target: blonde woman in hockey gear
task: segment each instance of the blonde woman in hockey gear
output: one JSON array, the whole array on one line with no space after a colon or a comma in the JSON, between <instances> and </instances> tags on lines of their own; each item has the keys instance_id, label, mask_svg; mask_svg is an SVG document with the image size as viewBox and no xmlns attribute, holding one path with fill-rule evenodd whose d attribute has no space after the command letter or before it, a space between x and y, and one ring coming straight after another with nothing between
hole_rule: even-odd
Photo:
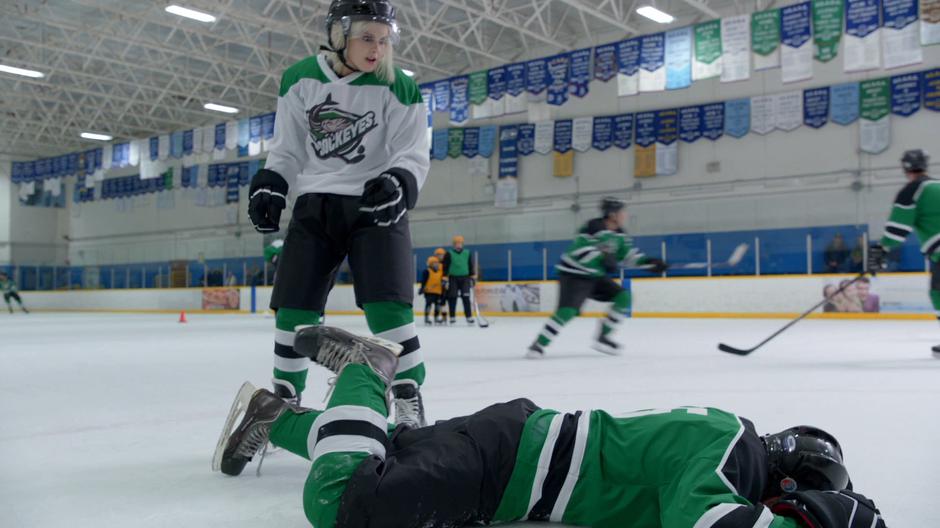
<instances>
[{"instance_id":1,"label":"blonde woman in hockey gear","mask_svg":"<svg viewBox=\"0 0 940 528\"><path fill-rule=\"evenodd\" d=\"M528 399L518 399L419 429L389 425L386 393L396 370L398 345L324 326L298 331L296 349L337 374L335 389L324 411L294 407L271 393L245 384L222 433L213 466L229 475L238 474L266 440L312 462L303 492L303 511L314 528L440 528L482 525L527 520L600 528L886 528L874 502L853 490L839 441L826 431L808 425L760 436L750 420L716 408L684 407L616 414L597 409L566 413L540 408ZM242 409L245 414L237 428L231 426Z\"/></svg>"},{"instance_id":2,"label":"blonde woman in hockey gear","mask_svg":"<svg viewBox=\"0 0 940 528\"><path fill-rule=\"evenodd\" d=\"M250 188L249 214L256 229L264 233L278 231L281 212L290 196L295 199L270 306L276 311L274 392L287 399L297 399L304 389L309 361L293 350L296 327L318 323L341 262L348 256L357 304L363 309L371 332L404 347L392 385L397 419L417 426L425 423L419 388L426 377L412 311L415 274L407 211L414 207L430 166L425 104L414 81L393 65L393 48L399 39L394 7L385 0L333 0L325 22L329 41L319 54L296 63L283 73L278 101L274 135L265 167L254 176Z\"/></svg>"},{"instance_id":3,"label":"blonde woman in hockey gear","mask_svg":"<svg viewBox=\"0 0 940 528\"><path fill-rule=\"evenodd\" d=\"M590 220L581 230L577 237L562 256L555 269L559 272L559 306L527 352L526 357L535 359L544 357L545 349L558 334L564 325L579 315L582 306L587 299L612 304L607 316L601 321L592 348L600 352L614 355L620 353L620 345L609 338L618 323L625 317L631 303L631 295L610 277L622 264L643 265L655 273L661 273L669 266L660 259L645 256L632 246L632 239L622 230L628 218L624 201L607 196L601 203L601 217Z\"/></svg>"},{"instance_id":4,"label":"blonde woman in hockey gear","mask_svg":"<svg viewBox=\"0 0 940 528\"><path fill-rule=\"evenodd\" d=\"M430 256L427 260L427 267L422 273L421 285L419 289L419 295L425 296L425 313L424 320L426 325L437 324L444 322L441 313L441 308L443 289L443 268L438 258L434 256ZM434 320L430 319L433 311Z\"/></svg>"},{"instance_id":5,"label":"blonde woman in hockey gear","mask_svg":"<svg viewBox=\"0 0 940 528\"><path fill-rule=\"evenodd\" d=\"M475 265L472 252L464 248L464 237L460 235L455 235L452 241L453 245L452 249L446 251L443 262L444 273L448 278L448 289L447 296L449 307L450 324L456 323L456 315L457 297L461 298L466 319L468 324L474 324L475 321L471 304L471 290L474 286L476 275Z\"/></svg>"},{"instance_id":6,"label":"blonde woman in hockey gear","mask_svg":"<svg viewBox=\"0 0 940 528\"><path fill-rule=\"evenodd\" d=\"M868 271L874 273L886 269L887 253L899 247L912 232L916 232L921 251L931 262L931 277L929 295L938 320L940 322L940 181L930 178L927 173L929 157L923 150L915 149L904 152L901 163L908 184L898 193L894 203L881 240L869 248L868 263ZM933 356L940 360L940 345L932 347Z\"/></svg>"}]
</instances>

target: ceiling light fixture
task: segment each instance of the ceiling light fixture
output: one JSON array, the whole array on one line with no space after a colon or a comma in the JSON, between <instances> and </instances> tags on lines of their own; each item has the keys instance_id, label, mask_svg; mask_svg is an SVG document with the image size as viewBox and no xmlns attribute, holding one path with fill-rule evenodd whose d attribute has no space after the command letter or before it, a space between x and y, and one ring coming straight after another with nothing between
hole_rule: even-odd
<instances>
[{"instance_id":1,"label":"ceiling light fixture","mask_svg":"<svg viewBox=\"0 0 940 528\"><path fill-rule=\"evenodd\" d=\"M85 139L95 140L102 141L109 141L113 139L113 136L105 134L86 132L82 132L79 136Z\"/></svg>"},{"instance_id":2,"label":"ceiling light fixture","mask_svg":"<svg viewBox=\"0 0 940 528\"><path fill-rule=\"evenodd\" d=\"M46 75L43 73L38 71L19 68L11 66L5 65L0 64L0 72L10 73L11 74L33 78L42 78Z\"/></svg>"},{"instance_id":3,"label":"ceiling light fixture","mask_svg":"<svg viewBox=\"0 0 940 528\"><path fill-rule=\"evenodd\" d=\"M216 17L210 14L173 4L166 7L165 11L172 14L206 23L210 23L216 21Z\"/></svg>"},{"instance_id":4,"label":"ceiling light fixture","mask_svg":"<svg viewBox=\"0 0 940 528\"><path fill-rule=\"evenodd\" d=\"M654 7L649 5L645 6L642 6L635 11L642 16L661 24L668 24L676 20L673 16Z\"/></svg>"},{"instance_id":5,"label":"ceiling light fixture","mask_svg":"<svg viewBox=\"0 0 940 528\"><path fill-rule=\"evenodd\" d=\"M240 111L238 108L212 103L207 103L203 105L205 109L224 113L233 114L237 113Z\"/></svg>"}]
</instances>

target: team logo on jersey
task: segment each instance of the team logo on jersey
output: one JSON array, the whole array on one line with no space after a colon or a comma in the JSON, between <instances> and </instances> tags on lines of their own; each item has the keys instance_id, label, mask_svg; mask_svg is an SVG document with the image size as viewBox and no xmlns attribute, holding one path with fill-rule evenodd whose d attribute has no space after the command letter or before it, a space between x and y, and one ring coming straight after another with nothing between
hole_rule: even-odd
<instances>
[{"instance_id":1,"label":"team logo on jersey","mask_svg":"<svg viewBox=\"0 0 940 528\"><path fill-rule=\"evenodd\" d=\"M340 109L337 103L332 100L332 95L328 93L326 101L309 109L307 115L313 149L320 159L339 158L349 164L360 163L365 157L365 148L361 144L368 132L377 127L377 123L374 112L370 111L361 115Z\"/></svg>"}]
</instances>

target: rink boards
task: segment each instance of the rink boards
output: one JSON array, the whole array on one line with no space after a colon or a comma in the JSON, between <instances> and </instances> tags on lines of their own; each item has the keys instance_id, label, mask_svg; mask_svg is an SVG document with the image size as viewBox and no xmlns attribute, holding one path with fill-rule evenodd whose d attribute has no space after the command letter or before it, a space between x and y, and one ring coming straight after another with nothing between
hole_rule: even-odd
<instances>
[{"instance_id":1,"label":"rink boards","mask_svg":"<svg viewBox=\"0 0 940 528\"><path fill-rule=\"evenodd\" d=\"M824 291L832 292L855 275L794 275L765 277L715 277L635 279L626 281L625 286L633 294L633 317L789 317L802 312L821 300ZM173 312L253 312L267 309L271 294L271 287L233 287L225 288L136 289L22 292L29 308L44 311ZM906 319L931 318L935 315L928 298L929 276L925 273L893 273L871 278L867 296L861 288L851 288L832 302L829 313L818 313L819 317ZM554 311L558 297L558 283L554 281L532 281L528 282L488 282L477 285L476 294L480 309L488 315L542 316ZM343 314L357 313L352 286L338 285L331 294L327 308L328 313ZM601 315L607 307L590 301L583 308L584 315ZM416 296L415 309L420 313L424 307L424 298Z\"/></svg>"}]
</instances>

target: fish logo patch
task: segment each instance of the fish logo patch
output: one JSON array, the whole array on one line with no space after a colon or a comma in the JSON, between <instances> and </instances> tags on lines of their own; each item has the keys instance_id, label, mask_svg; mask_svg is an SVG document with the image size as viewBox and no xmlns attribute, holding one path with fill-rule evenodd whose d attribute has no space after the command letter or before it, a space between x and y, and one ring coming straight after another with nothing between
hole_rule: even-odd
<instances>
[{"instance_id":1,"label":"fish logo patch","mask_svg":"<svg viewBox=\"0 0 940 528\"><path fill-rule=\"evenodd\" d=\"M349 164L355 164L361 162L365 157L365 148L361 144L366 135L377 126L375 113L371 111L361 115L340 109L338 103L332 100L332 95L328 94L325 102L310 108L307 112L308 125L314 151L320 159L338 158Z\"/></svg>"}]
</instances>

